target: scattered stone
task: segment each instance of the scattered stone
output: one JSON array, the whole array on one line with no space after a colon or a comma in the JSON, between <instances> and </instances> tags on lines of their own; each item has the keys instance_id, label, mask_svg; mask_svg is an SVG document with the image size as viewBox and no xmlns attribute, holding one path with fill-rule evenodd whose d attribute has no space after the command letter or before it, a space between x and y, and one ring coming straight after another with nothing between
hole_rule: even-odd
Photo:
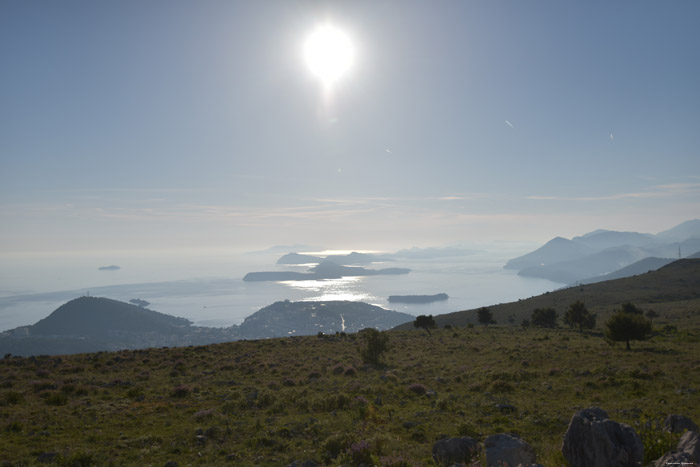
<instances>
[{"instance_id":1,"label":"scattered stone","mask_svg":"<svg viewBox=\"0 0 700 467\"><path fill-rule=\"evenodd\" d=\"M37 462L42 463L52 463L57 455L59 453L55 452L43 452L39 454L37 458Z\"/></svg>"},{"instance_id":2,"label":"scattered stone","mask_svg":"<svg viewBox=\"0 0 700 467\"><path fill-rule=\"evenodd\" d=\"M374 403L378 407L383 405L383 403L382 398L378 396L378 397L375 398Z\"/></svg>"},{"instance_id":3,"label":"scattered stone","mask_svg":"<svg viewBox=\"0 0 700 467\"><path fill-rule=\"evenodd\" d=\"M680 439L675 451L668 453L656 461L654 465L656 467L665 467L669 465L682 465L686 464L691 465L695 465L700 464L700 435L694 431L687 431Z\"/></svg>"},{"instance_id":4,"label":"scattered stone","mask_svg":"<svg viewBox=\"0 0 700 467\"><path fill-rule=\"evenodd\" d=\"M669 432L674 433L681 433L685 430L690 431L700 432L698 425L694 423L691 419L687 417L682 415L672 414L673 415L668 415L664 421L664 429Z\"/></svg>"},{"instance_id":5,"label":"scattered stone","mask_svg":"<svg viewBox=\"0 0 700 467\"><path fill-rule=\"evenodd\" d=\"M496 407L503 413L513 413L517 412L517 408L514 406L510 404L497 404Z\"/></svg>"},{"instance_id":6,"label":"scattered stone","mask_svg":"<svg viewBox=\"0 0 700 467\"><path fill-rule=\"evenodd\" d=\"M592 407L577 412L572 418L567 429L562 447L562 453L572 467L585 467L594 465L598 467L632 467L643 464L643 445L638 435L631 426L610 420L606 412L600 408Z\"/></svg>"},{"instance_id":7,"label":"scattered stone","mask_svg":"<svg viewBox=\"0 0 700 467\"><path fill-rule=\"evenodd\" d=\"M517 437L507 434L498 434L487 437L484 441L486 452L487 465L509 465L516 466L521 464L530 465L536 461L536 455L532 447L525 441Z\"/></svg>"},{"instance_id":8,"label":"scattered stone","mask_svg":"<svg viewBox=\"0 0 700 467\"><path fill-rule=\"evenodd\" d=\"M433 445L432 452L433 459L439 464L444 465L452 465L456 463L469 462L471 458L475 456L479 450L479 444L475 439L468 437L457 438L443 439L438 441Z\"/></svg>"}]
</instances>

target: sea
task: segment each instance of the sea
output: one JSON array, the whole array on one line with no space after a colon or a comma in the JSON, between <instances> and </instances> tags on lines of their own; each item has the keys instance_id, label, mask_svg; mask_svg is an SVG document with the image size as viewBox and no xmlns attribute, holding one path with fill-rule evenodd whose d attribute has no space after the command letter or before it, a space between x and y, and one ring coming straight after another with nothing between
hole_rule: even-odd
<instances>
[{"instance_id":1,"label":"sea","mask_svg":"<svg viewBox=\"0 0 700 467\"><path fill-rule=\"evenodd\" d=\"M388 261L361 266L370 269L395 268L411 268L410 274L369 276L322 280L271 282L246 282L242 279L247 272L289 270L303 272L313 265L283 266L275 264L281 255L279 251L246 252L229 250L196 250L44 253L0 253L0 331L35 323L68 301L86 295L104 297L124 301L139 299L149 301L148 308L162 313L185 318L200 326L224 327L242 323L246 317L266 306L281 300L300 301L343 300L360 301L415 315L436 315L524 299L560 288L565 284L518 276L516 271L504 269L505 261L533 250L533 245L482 245L452 256ZM438 293L448 293L448 300L424 304L389 303L389 295L432 295ZM119 268L102 269L109 265ZM354 251L349 249L332 254ZM322 254L331 252L304 252Z\"/></svg>"}]
</instances>

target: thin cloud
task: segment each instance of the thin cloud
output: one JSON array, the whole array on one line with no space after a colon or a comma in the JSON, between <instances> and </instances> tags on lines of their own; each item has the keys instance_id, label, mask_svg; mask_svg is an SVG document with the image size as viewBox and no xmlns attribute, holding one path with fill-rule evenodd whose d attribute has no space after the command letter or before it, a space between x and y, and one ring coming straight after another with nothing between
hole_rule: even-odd
<instances>
[{"instance_id":1,"label":"thin cloud","mask_svg":"<svg viewBox=\"0 0 700 467\"><path fill-rule=\"evenodd\" d=\"M505 120L505 123L512 128L514 128L514 126L507 120Z\"/></svg>"},{"instance_id":2,"label":"thin cloud","mask_svg":"<svg viewBox=\"0 0 700 467\"><path fill-rule=\"evenodd\" d=\"M527 197L527 199L538 200L563 201L609 201L625 199L660 199L675 196L700 192L700 183L677 183L675 184L657 185L651 188L647 191L638 192L618 193L602 196L577 197L573 197L550 195L532 195Z\"/></svg>"}]
</instances>

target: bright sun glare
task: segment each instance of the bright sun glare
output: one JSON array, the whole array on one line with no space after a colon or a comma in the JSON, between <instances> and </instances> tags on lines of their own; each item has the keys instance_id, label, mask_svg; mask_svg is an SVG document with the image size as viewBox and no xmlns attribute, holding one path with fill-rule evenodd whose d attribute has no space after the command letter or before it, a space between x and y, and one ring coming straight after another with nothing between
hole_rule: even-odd
<instances>
[{"instance_id":1,"label":"bright sun glare","mask_svg":"<svg viewBox=\"0 0 700 467\"><path fill-rule=\"evenodd\" d=\"M331 86L351 68L354 60L354 48L350 39L344 32L330 25L325 25L316 28L308 37L304 46L304 57L312 73L321 80L325 87Z\"/></svg>"}]
</instances>

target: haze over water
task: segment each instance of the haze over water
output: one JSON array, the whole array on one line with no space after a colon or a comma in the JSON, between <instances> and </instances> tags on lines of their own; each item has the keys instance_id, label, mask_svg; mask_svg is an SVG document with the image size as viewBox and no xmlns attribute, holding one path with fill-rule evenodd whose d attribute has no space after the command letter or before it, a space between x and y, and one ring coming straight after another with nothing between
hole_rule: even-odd
<instances>
[{"instance_id":1,"label":"haze over water","mask_svg":"<svg viewBox=\"0 0 700 467\"><path fill-rule=\"evenodd\" d=\"M288 270L305 271L307 266L276 266L280 254L211 253L161 255L149 254L121 254L112 262L99 255L57 255L16 258L3 261L0 270L3 288L0 292L0 330L31 324L44 317L67 300L87 293L127 301L136 297L149 301L153 310L186 318L200 325L226 326L240 323L246 316L278 300L344 300L361 301L412 314L439 314L525 298L558 288L561 284L539 279L521 277L501 268L510 255L522 250L502 248L499 253L480 251L460 257L379 263L363 266L374 270L384 267L407 267L413 270L407 275L385 276L347 277L340 279L279 282L245 282L241 279L247 272L266 270ZM387 296L433 294L443 292L449 294L450 300L421 305L388 303ZM99 267L117 264L121 269L113 271L99 271Z\"/></svg>"}]
</instances>

